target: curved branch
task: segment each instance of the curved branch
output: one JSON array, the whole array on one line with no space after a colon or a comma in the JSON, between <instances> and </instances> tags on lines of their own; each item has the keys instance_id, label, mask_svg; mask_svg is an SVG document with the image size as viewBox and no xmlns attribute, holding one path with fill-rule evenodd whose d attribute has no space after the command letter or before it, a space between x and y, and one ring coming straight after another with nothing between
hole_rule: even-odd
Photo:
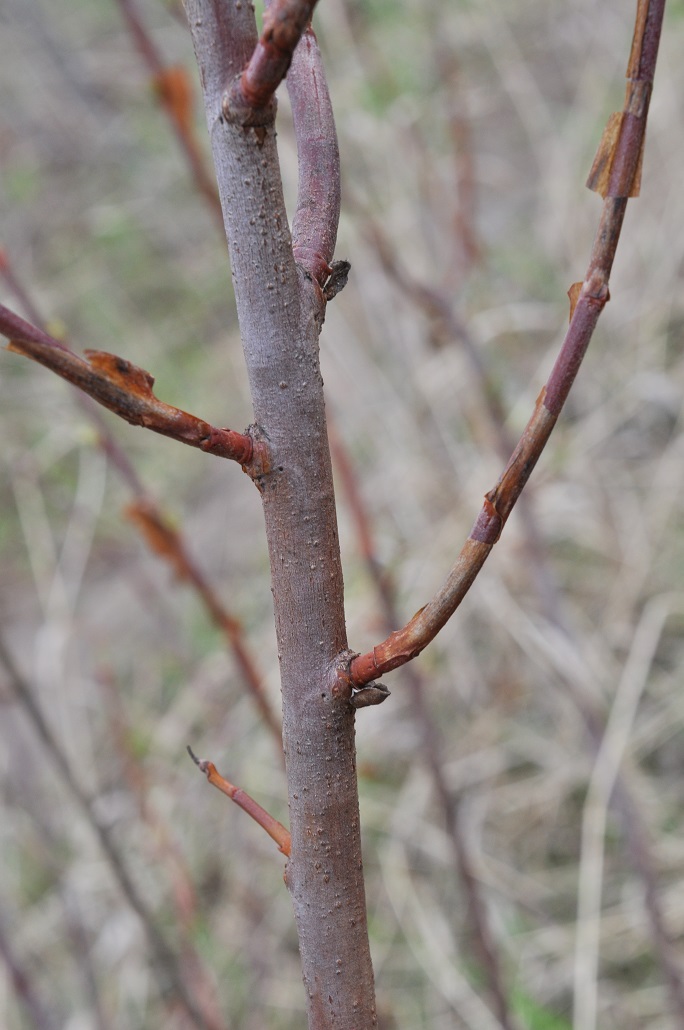
<instances>
[{"instance_id":1,"label":"curved branch","mask_svg":"<svg viewBox=\"0 0 684 1030\"><path fill-rule=\"evenodd\" d=\"M322 288L332 272L330 265L335 251L340 211L340 158L333 112L319 48L314 31L309 27L304 33L295 51L287 81L297 143L299 173L297 207L292 226L293 247L295 259Z\"/></svg>"},{"instance_id":2,"label":"curved branch","mask_svg":"<svg viewBox=\"0 0 684 1030\"><path fill-rule=\"evenodd\" d=\"M585 279L570 289L571 315L569 328L547 383L539 395L535 409L514 452L495 487L485 497L483 507L445 583L430 602L419 610L403 628L393 633L371 651L352 660L349 672L353 685L359 687L415 658L435 637L460 604L494 546L549 437L575 379L599 317L609 298L608 282L629 196L637 196L647 117L664 9L664 0L639 0L632 48L627 71L628 82L624 110L610 119L589 177L588 186L604 195L604 204Z\"/></svg>"},{"instance_id":3,"label":"curved branch","mask_svg":"<svg viewBox=\"0 0 684 1030\"><path fill-rule=\"evenodd\" d=\"M87 350L87 361L73 353L66 346L0 304L0 333L9 340L8 349L37 361L80 389L99 403L132 424L141 426L212 454L237 461L244 467L252 461L256 446L249 435L213 426L201 419L156 398L152 390L154 379L149 373L123 358L104 352Z\"/></svg>"}]
</instances>

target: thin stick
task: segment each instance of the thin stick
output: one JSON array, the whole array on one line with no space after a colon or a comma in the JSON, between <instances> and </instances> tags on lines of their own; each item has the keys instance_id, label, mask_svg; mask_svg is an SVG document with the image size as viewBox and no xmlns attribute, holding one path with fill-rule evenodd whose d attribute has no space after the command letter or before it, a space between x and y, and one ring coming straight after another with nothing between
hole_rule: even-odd
<instances>
[{"instance_id":1,"label":"thin stick","mask_svg":"<svg viewBox=\"0 0 684 1030\"><path fill-rule=\"evenodd\" d=\"M18 316L0 304L0 333L9 340L8 350L22 354L45 366L133 425L138 425L215 455L237 461L244 467L251 463L256 446L249 435L226 429L218 429L201 419L156 398L152 390L154 379L149 373L124 359L105 352L89 350L85 352L88 360L79 357L62 343Z\"/></svg>"},{"instance_id":2,"label":"thin stick","mask_svg":"<svg viewBox=\"0 0 684 1030\"><path fill-rule=\"evenodd\" d=\"M444 291L419 281L401 265L382 227L367 209L361 216L365 236L373 245L385 271L403 295L411 298L430 320L436 320L452 338L458 341L473 372L481 393L482 406L488 417L498 451L505 462L515 446L515 440L505 427L506 416L498 386L486 368L479 349L467 327L455 311L453 303ZM559 592L550 574L544 551L544 543L528 489L519 497L518 506L530 568L545 611L566 632L560 612Z\"/></svg>"},{"instance_id":3,"label":"thin stick","mask_svg":"<svg viewBox=\"0 0 684 1030\"><path fill-rule=\"evenodd\" d=\"M241 76L235 96L242 104L253 109L265 108L270 103L279 84L286 76L296 47L311 18L317 0L273 0L264 15L263 29L255 50Z\"/></svg>"},{"instance_id":4,"label":"thin stick","mask_svg":"<svg viewBox=\"0 0 684 1030\"><path fill-rule=\"evenodd\" d=\"M513 1025L497 952L488 924L485 906L480 895L480 885L473 870L468 847L462 832L457 802L447 784L441 760L442 748L441 736L426 701L424 680L414 665L409 665L402 671L410 692L415 723L420 727L423 759L431 775L452 849L454 863L467 903L467 913L472 932L474 948L493 1000L499 1022L503 1030L509 1030ZM385 574L377 557L370 518L359 487L357 476L333 426L329 423L331 450L335 466L350 509L362 555L377 593L384 621L389 629L397 622L396 591L390 577Z\"/></svg>"},{"instance_id":5,"label":"thin stick","mask_svg":"<svg viewBox=\"0 0 684 1030\"><path fill-rule=\"evenodd\" d=\"M211 760L199 759L194 753L191 747L187 744L187 751L194 762L206 776L210 783L225 794L257 822L276 843L280 852L289 857L291 852L291 837L289 831L242 789L235 786L219 774Z\"/></svg>"},{"instance_id":6,"label":"thin stick","mask_svg":"<svg viewBox=\"0 0 684 1030\"><path fill-rule=\"evenodd\" d=\"M153 551L171 565L179 577L194 587L215 625L224 633L244 681L276 743L279 754L282 760L282 731L280 723L266 695L260 673L247 645L242 625L219 598L192 558L181 533L173 526L159 504L143 485L126 453L111 432L98 407L89 396L76 389L75 394L76 401L97 429L97 443L132 492L135 500L126 513L140 531ZM0 274L35 323L41 327L44 321L31 296L12 268L6 253L0 247Z\"/></svg>"},{"instance_id":7,"label":"thin stick","mask_svg":"<svg viewBox=\"0 0 684 1030\"><path fill-rule=\"evenodd\" d=\"M134 883L107 829L94 813L92 801L78 783L61 746L53 734L35 698L32 688L19 671L1 636L0 637L0 663L4 668L16 697L74 800L97 837L103 852L124 896L144 927L163 980L167 981L170 989L196 1027L206 1030L224 1030L223 1025L215 1023L201 1012L195 999L189 991L180 972L177 959Z\"/></svg>"},{"instance_id":8,"label":"thin stick","mask_svg":"<svg viewBox=\"0 0 684 1030\"><path fill-rule=\"evenodd\" d=\"M628 83L624 110L617 126L612 119L602 141L588 185L606 196L584 283L571 287L571 323L547 383L539 395L535 409L514 452L495 487L487 495L472 530L446 580L435 596L403 627L367 653L351 660L350 673L353 684L362 686L415 658L433 639L451 617L476 578L497 540L551 433L578 372L599 317L609 298L608 282L629 196L638 192L641 157L665 0L639 0L634 37L628 68Z\"/></svg>"}]
</instances>

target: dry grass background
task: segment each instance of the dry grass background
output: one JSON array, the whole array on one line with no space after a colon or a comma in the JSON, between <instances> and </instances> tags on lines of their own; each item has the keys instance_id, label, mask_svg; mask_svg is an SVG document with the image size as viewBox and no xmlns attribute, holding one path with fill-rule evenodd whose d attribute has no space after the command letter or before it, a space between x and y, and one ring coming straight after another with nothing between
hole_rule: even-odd
<instances>
[{"instance_id":1,"label":"dry grass background","mask_svg":"<svg viewBox=\"0 0 684 1030\"><path fill-rule=\"evenodd\" d=\"M642 198L630 205L607 308L565 413L528 488L549 578L542 596L517 513L461 610L418 663L442 737L445 776L459 799L459 812L520 1026L541 1030L572 1026L573 990L589 1009L596 991L599 1028L664 1030L677 1026L623 823L605 798L619 768L645 823L676 964L684 964L684 693L682 689L684 593L684 301L684 207L681 188L684 4L670 3L648 132ZM355 464L383 563L395 578L402 615L409 616L438 587L502 464L477 380L458 340L429 318L387 272L367 232L371 214L406 273L446 293L469 330L505 406L509 432L521 431L568 322L565 290L584 273L601 202L582 186L608 114L621 107L634 4L608 0L427 3L416 0L324 0L317 17L338 123L344 171L344 205L338 254L353 261L351 283L330 306L321 345L330 410ZM187 742L286 821L285 785L280 760L245 691L231 654L193 595L148 551L121 513L129 499L64 384L15 355L0 355L0 622L2 633L81 785L192 984L202 963L230 1028L302 1027L303 998L289 901L274 846L245 816L205 784L184 754ZM7 0L0 13L0 242L46 316L68 333L74 347L111 350L154 372L159 396L221 425L243 428L251 417L224 245L192 185L113 0ZM0 974L0 1026L151 1029L189 1025L166 1005L145 932L123 897L100 846L0 670L2 800L0 934L51 1018L37 1023L20 1004L5 966ZM402 676L396 673L386 705L360 713L358 747L372 946L384 1025L404 1030L494 1027L474 958L465 905ZM187 535L192 552L243 626L275 705L278 677L259 499L249 480L229 465L119 423L111 416L112 431ZM339 503L351 646L363 651L385 634L343 496ZM158 0L143 0L140 10L166 58L192 67L191 44L181 20ZM481 249L476 261L464 254L457 183L466 157L474 168L474 206L466 214ZM612 719L600 766L574 699L579 693ZM284 173L291 196L297 172L285 98L279 126Z\"/></svg>"}]
</instances>

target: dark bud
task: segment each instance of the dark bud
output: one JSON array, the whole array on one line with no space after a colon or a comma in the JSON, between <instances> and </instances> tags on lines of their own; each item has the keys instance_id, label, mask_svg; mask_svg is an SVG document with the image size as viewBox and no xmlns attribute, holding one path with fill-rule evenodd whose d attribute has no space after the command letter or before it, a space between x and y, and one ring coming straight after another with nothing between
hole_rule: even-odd
<instances>
[{"instance_id":1,"label":"dark bud","mask_svg":"<svg viewBox=\"0 0 684 1030\"><path fill-rule=\"evenodd\" d=\"M343 260L336 260L332 262L330 275L323 286L323 291L326 301L330 301L346 286L351 266L350 262Z\"/></svg>"},{"instance_id":2,"label":"dark bud","mask_svg":"<svg viewBox=\"0 0 684 1030\"><path fill-rule=\"evenodd\" d=\"M350 700L350 704L357 709L373 705L381 704L390 696L390 692L384 685L373 682L362 687L354 692Z\"/></svg>"}]
</instances>

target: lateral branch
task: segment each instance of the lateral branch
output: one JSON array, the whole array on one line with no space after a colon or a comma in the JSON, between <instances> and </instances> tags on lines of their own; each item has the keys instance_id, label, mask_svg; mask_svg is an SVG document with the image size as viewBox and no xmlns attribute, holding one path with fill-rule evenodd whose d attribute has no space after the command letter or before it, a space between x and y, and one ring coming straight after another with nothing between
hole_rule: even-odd
<instances>
[{"instance_id":1,"label":"lateral branch","mask_svg":"<svg viewBox=\"0 0 684 1030\"><path fill-rule=\"evenodd\" d=\"M191 747L187 744L187 751L194 762L205 775L210 783L230 798L259 824L276 843L280 852L289 857L291 852L291 836L288 830L277 820L273 817L249 795L245 791L231 783L219 774L215 766L211 761L204 759L199 759L194 753Z\"/></svg>"},{"instance_id":2,"label":"lateral branch","mask_svg":"<svg viewBox=\"0 0 684 1030\"><path fill-rule=\"evenodd\" d=\"M87 360L75 354L59 341L0 304L0 333L8 339L8 350L21 354L45 366L133 425L138 425L220 457L234 460L244 467L249 465L254 455L255 446L250 435L223 428L217 428L197 417L159 400L153 393L154 376L123 358L101 351L85 350Z\"/></svg>"},{"instance_id":3,"label":"lateral branch","mask_svg":"<svg viewBox=\"0 0 684 1030\"><path fill-rule=\"evenodd\" d=\"M287 74L296 47L311 18L317 0L272 0L264 14L262 33L247 65L240 76L238 88L238 102L254 110L268 107L278 86Z\"/></svg>"},{"instance_id":4,"label":"lateral branch","mask_svg":"<svg viewBox=\"0 0 684 1030\"><path fill-rule=\"evenodd\" d=\"M473 527L442 587L402 628L394 632L372 650L351 660L349 673L353 686L360 687L415 658L436 636L461 603L500 536L506 522L548 440L578 372L599 317L610 296L608 283L629 197L637 196L649 103L651 95L665 0L639 0L632 46L627 71L628 80L624 111L612 116L605 131L587 185L604 196L603 208L584 281L570 287L570 324L553 369L519 441L495 487L488 492Z\"/></svg>"}]
</instances>

